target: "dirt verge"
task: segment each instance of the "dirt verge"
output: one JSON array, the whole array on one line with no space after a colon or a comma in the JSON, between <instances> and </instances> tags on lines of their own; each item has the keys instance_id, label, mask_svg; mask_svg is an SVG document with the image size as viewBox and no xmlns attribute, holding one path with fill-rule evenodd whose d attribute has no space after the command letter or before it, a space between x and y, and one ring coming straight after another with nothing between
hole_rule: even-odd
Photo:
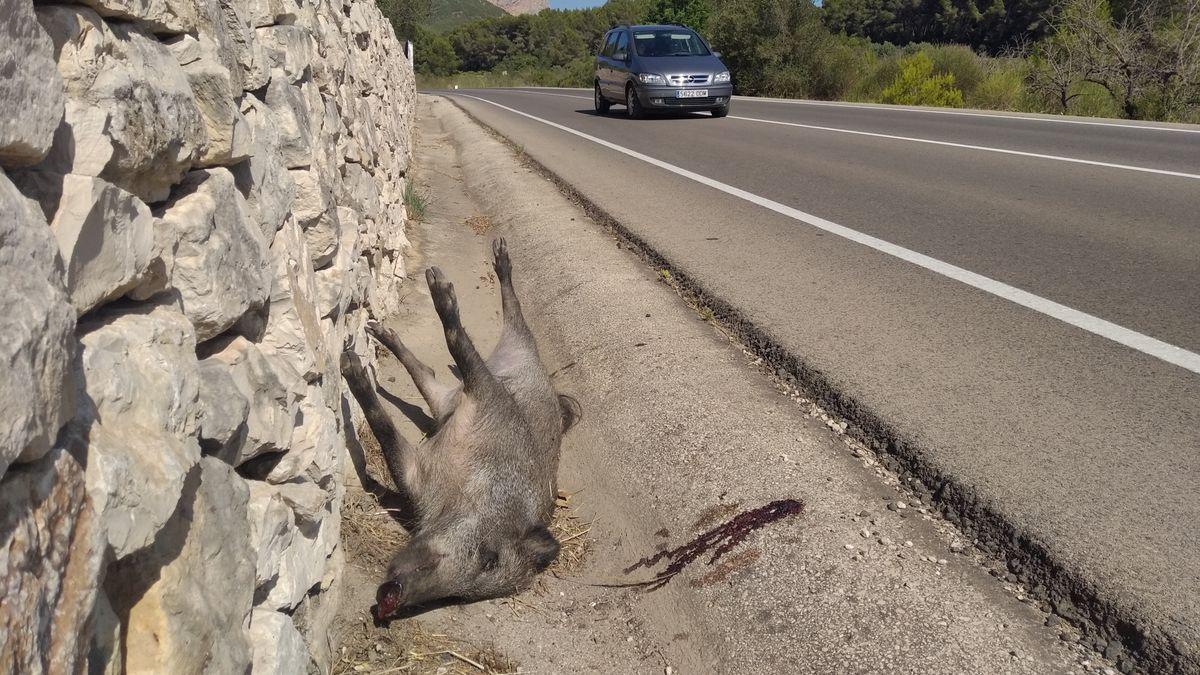
<instances>
[{"instance_id":1,"label":"dirt verge","mask_svg":"<svg viewBox=\"0 0 1200 675\"><path fill-rule=\"evenodd\" d=\"M680 303L674 290L536 174L444 100L422 98L413 176L429 207L414 233L410 270L436 262L456 284L466 328L484 351L495 342L500 306L487 255L490 236L508 237L518 291L557 387L581 400L585 418L565 441L559 482L568 496L557 528L568 555L530 589L512 598L439 609L382 629L372 626L367 613L391 550L403 540L402 528L350 477L343 533L348 562L337 672L954 672L1084 672L1112 666L1079 644L1071 628L1050 625L1020 585L989 576L974 541L932 514L928 501L911 492L858 445L848 444L841 424L761 372L759 356L739 349L698 309ZM450 362L422 278L408 284L405 311L390 322L414 351L446 378ZM420 400L403 369L384 353L377 374L403 432L415 441ZM385 476L368 433L362 451L377 478Z\"/></svg>"}]
</instances>

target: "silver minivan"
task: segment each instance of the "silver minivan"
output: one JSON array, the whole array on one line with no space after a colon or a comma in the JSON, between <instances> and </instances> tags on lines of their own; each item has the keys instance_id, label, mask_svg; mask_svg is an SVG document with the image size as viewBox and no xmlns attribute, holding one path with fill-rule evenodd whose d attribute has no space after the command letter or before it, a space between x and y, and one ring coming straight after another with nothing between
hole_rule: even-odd
<instances>
[{"instance_id":1,"label":"silver minivan","mask_svg":"<svg viewBox=\"0 0 1200 675\"><path fill-rule=\"evenodd\" d=\"M730 73L719 57L695 31L683 25L623 25L608 31L596 59L594 90L594 106L597 114L607 113L611 104L624 104L630 117L639 118L649 111L680 111L709 110L714 117L723 117L728 114L732 92Z\"/></svg>"}]
</instances>

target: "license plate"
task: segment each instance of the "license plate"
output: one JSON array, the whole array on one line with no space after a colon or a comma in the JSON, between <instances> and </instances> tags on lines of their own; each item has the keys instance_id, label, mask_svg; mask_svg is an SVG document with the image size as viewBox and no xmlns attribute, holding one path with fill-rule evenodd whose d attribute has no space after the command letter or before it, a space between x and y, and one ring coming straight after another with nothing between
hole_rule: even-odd
<instances>
[{"instance_id":1,"label":"license plate","mask_svg":"<svg viewBox=\"0 0 1200 675\"><path fill-rule=\"evenodd\" d=\"M707 90L698 90L695 89L691 90L676 90L676 98L704 98L708 96Z\"/></svg>"}]
</instances>

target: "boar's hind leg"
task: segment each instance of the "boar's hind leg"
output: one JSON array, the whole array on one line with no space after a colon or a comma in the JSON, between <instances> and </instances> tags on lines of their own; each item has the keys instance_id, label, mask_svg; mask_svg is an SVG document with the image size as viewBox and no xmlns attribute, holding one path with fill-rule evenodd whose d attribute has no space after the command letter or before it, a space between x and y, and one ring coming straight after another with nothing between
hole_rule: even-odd
<instances>
[{"instance_id":1,"label":"boar's hind leg","mask_svg":"<svg viewBox=\"0 0 1200 675\"><path fill-rule=\"evenodd\" d=\"M512 273L511 264L505 239L501 237L493 241L494 269L501 286L502 306L505 329L514 329L518 332L526 335L531 334L524 319L519 301L512 283Z\"/></svg>"},{"instance_id":2,"label":"boar's hind leg","mask_svg":"<svg viewBox=\"0 0 1200 675\"><path fill-rule=\"evenodd\" d=\"M448 348L462 375L464 392L472 393L496 384L484 361L474 346L461 323L457 301L453 287L438 267L431 267L425 273L435 306L443 325Z\"/></svg>"},{"instance_id":3,"label":"boar's hind leg","mask_svg":"<svg viewBox=\"0 0 1200 675\"><path fill-rule=\"evenodd\" d=\"M380 444L386 465L398 490L407 490L407 484L404 479L404 456L412 456L412 446L399 432L378 399L376 392L365 369L357 357L348 352L343 354L342 361L343 374L352 393L364 412L368 425Z\"/></svg>"},{"instance_id":4,"label":"boar's hind leg","mask_svg":"<svg viewBox=\"0 0 1200 675\"><path fill-rule=\"evenodd\" d=\"M434 418L441 422L453 411L455 399L454 394L457 387L437 381L434 371L416 357L403 343L394 331L376 322L370 322L367 327L369 332L400 361L410 375L422 396L426 401Z\"/></svg>"}]
</instances>

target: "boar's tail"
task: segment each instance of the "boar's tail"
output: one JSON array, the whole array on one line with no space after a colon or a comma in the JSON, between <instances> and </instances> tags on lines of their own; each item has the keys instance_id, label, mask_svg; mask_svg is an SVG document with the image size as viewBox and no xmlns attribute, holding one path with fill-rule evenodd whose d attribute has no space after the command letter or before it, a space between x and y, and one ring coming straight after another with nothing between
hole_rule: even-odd
<instances>
[{"instance_id":1,"label":"boar's tail","mask_svg":"<svg viewBox=\"0 0 1200 675\"><path fill-rule=\"evenodd\" d=\"M581 405L574 397L559 393L558 398L561 415L562 429L564 433L570 429L581 420L583 415Z\"/></svg>"}]
</instances>

